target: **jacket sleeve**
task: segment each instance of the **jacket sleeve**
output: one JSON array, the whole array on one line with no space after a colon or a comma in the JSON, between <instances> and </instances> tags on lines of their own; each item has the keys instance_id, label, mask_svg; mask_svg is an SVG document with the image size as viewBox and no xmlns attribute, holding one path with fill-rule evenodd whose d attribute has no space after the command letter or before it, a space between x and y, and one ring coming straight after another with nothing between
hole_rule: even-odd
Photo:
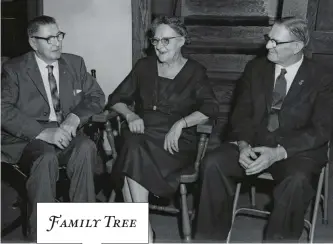
<instances>
[{"instance_id":1,"label":"jacket sleeve","mask_svg":"<svg viewBox=\"0 0 333 244\"><path fill-rule=\"evenodd\" d=\"M1 83L1 125L2 129L11 134L17 137L28 141L34 139L44 128L38 121L32 118L27 115L22 111L17 108L17 104L19 95L19 83L18 76L12 68L5 65L4 64L1 76L2 76Z\"/></svg>"},{"instance_id":2,"label":"jacket sleeve","mask_svg":"<svg viewBox=\"0 0 333 244\"><path fill-rule=\"evenodd\" d=\"M254 134L253 121L252 119L253 115L253 103L251 94L252 66L251 60L247 65L242 76L238 82L238 86L236 89L236 103L232 113L230 127L230 132L228 135L228 141L240 141L242 140L252 144Z\"/></svg>"},{"instance_id":3,"label":"jacket sleeve","mask_svg":"<svg viewBox=\"0 0 333 244\"><path fill-rule=\"evenodd\" d=\"M80 71L79 69L80 74L80 78L82 83L82 88L83 98L79 104L73 108L71 112L78 116L80 119L80 125L84 124L92 115L100 113L103 109L105 104L105 97L104 93L99 85L95 79L88 73L83 59L81 57Z\"/></svg>"},{"instance_id":4,"label":"jacket sleeve","mask_svg":"<svg viewBox=\"0 0 333 244\"><path fill-rule=\"evenodd\" d=\"M333 81L332 76L325 76L322 80L319 88L317 94L314 105L311 119L307 125L299 129L292 132L288 132L288 134L280 134L277 138L277 142L286 149L288 157L292 156L297 153L308 150L317 148L324 145L329 141L332 134L333 120Z\"/></svg>"}]
</instances>

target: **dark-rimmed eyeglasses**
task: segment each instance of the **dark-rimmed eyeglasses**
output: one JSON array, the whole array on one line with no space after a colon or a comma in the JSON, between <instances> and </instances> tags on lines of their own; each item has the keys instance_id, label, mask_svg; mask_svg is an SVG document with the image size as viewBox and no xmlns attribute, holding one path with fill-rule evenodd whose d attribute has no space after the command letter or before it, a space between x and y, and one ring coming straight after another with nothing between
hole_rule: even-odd
<instances>
[{"instance_id":1,"label":"dark-rimmed eyeglasses","mask_svg":"<svg viewBox=\"0 0 333 244\"><path fill-rule=\"evenodd\" d=\"M64 32L60 32L55 36L44 37L36 36L32 36L32 37L37 39L44 40L49 44L51 44L55 43L56 39L58 41L62 41L64 39L65 35L65 33Z\"/></svg>"},{"instance_id":2,"label":"dark-rimmed eyeglasses","mask_svg":"<svg viewBox=\"0 0 333 244\"><path fill-rule=\"evenodd\" d=\"M277 45L278 45L290 43L295 42L297 42L297 40L286 41L284 42L280 42L274 39L270 38L268 34L267 34L265 36L264 34L265 41L268 42L266 43L271 42L275 48Z\"/></svg>"},{"instance_id":3,"label":"dark-rimmed eyeglasses","mask_svg":"<svg viewBox=\"0 0 333 244\"><path fill-rule=\"evenodd\" d=\"M162 45L167 46L170 42L170 40L175 38L182 37L180 36L176 36L174 37L165 37L160 39L156 38L150 38L150 41L153 46L157 46L160 41Z\"/></svg>"}]
</instances>

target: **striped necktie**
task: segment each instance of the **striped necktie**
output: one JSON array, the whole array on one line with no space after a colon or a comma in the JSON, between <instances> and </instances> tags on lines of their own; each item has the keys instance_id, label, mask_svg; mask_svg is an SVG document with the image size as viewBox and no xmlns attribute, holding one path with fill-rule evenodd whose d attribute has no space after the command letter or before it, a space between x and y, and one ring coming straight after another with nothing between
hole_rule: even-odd
<instances>
[{"instance_id":1,"label":"striped necktie","mask_svg":"<svg viewBox=\"0 0 333 244\"><path fill-rule=\"evenodd\" d=\"M60 103L59 94L57 87L56 80L53 74L53 70L54 66L50 65L47 65L48 73L48 77L50 88L53 106L56 114L57 120L59 124L63 121L63 114L62 112Z\"/></svg>"}]
</instances>

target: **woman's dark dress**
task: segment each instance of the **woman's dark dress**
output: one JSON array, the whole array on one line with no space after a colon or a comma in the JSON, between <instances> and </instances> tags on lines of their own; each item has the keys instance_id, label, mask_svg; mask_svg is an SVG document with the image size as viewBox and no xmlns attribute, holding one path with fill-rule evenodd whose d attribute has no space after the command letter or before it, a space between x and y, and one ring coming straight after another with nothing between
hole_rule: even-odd
<instances>
[{"instance_id":1,"label":"woman's dark dress","mask_svg":"<svg viewBox=\"0 0 333 244\"><path fill-rule=\"evenodd\" d=\"M139 60L131 72L112 94L109 96L108 105L110 107L117 103L122 102L128 104L136 103L136 112L144 121L145 129L144 134L135 134L128 131L124 133L125 139L116 162L114 170L116 174L121 172L137 182L157 196L168 197L178 189L180 175L183 170L193 165L197 147L197 137L195 126L189 128L183 129L182 134L179 140L179 152L174 152L174 156L163 148L165 136L175 122L195 111L199 111L209 117L217 116L218 106L216 99L207 79L204 67L196 61L189 59L181 70L174 79L163 78L158 76L157 67L157 59L154 57L148 57Z\"/></svg>"}]
</instances>

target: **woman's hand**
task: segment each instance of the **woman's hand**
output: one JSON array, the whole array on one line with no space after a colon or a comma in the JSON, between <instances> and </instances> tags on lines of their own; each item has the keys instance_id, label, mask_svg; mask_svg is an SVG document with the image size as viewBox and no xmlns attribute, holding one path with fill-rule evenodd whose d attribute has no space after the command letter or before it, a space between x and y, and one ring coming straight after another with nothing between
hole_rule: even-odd
<instances>
[{"instance_id":1,"label":"woman's hand","mask_svg":"<svg viewBox=\"0 0 333 244\"><path fill-rule=\"evenodd\" d=\"M130 130L132 133L138 133L143 134L144 132L144 123L142 119L136 114L135 113L131 113L126 115L126 119Z\"/></svg>"},{"instance_id":2,"label":"woman's hand","mask_svg":"<svg viewBox=\"0 0 333 244\"><path fill-rule=\"evenodd\" d=\"M174 124L166 135L165 138L164 145L164 149L168 151L172 154L174 154L174 151L178 152L179 151L178 142L179 139L183 129L185 125L183 120L179 120L181 121L178 121Z\"/></svg>"}]
</instances>

